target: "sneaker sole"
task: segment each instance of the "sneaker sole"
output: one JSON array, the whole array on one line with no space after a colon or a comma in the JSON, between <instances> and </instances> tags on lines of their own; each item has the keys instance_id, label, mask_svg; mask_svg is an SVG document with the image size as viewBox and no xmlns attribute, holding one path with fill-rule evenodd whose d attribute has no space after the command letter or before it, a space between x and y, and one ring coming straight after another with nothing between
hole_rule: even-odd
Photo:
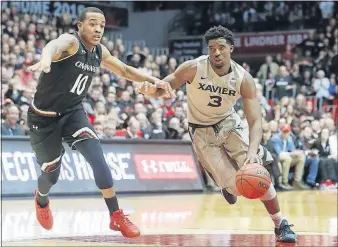
<instances>
[{"instance_id":1,"label":"sneaker sole","mask_svg":"<svg viewBox=\"0 0 338 247\"><path fill-rule=\"evenodd\" d=\"M234 197L234 201L230 201L228 200L226 194L225 196L222 189L220 190L222 195L230 205L232 205L236 203L237 201L237 196L231 196Z\"/></svg>"},{"instance_id":2,"label":"sneaker sole","mask_svg":"<svg viewBox=\"0 0 338 247\"><path fill-rule=\"evenodd\" d=\"M296 235L296 234L287 234L284 238L280 238L276 236L277 240L277 242L290 243L296 243L297 236Z\"/></svg>"}]
</instances>

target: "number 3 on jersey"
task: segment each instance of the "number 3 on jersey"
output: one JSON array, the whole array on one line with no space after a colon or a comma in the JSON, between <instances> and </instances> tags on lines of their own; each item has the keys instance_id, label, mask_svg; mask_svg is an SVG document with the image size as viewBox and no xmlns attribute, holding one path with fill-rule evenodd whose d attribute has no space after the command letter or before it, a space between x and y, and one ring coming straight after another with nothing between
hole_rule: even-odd
<instances>
[{"instance_id":1,"label":"number 3 on jersey","mask_svg":"<svg viewBox=\"0 0 338 247\"><path fill-rule=\"evenodd\" d=\"M210 101L208 105L208 106L215 107L220 107L222 103L222 97L220 96L210 96Z\"/></svg>"},{"instance_id":2,"label":"number 3 on jersey","mask_svg":"<svg viewBox=\"0 0 338 247\"><path fill-rule=\"evenodd\" d=\"M84 74L80 74L77 79L74 85L70 91L72 93L76 93L77 95L81 95L86 87L86 84L88 79L88 75L84 76L82 75Z\"/></svg>"}]
</instances>

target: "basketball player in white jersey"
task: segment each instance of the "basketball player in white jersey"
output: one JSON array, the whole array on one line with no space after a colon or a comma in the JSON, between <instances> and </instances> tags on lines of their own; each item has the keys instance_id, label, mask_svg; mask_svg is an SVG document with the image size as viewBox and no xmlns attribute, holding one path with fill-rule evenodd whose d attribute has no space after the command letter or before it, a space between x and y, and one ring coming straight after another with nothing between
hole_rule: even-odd
<instances>
[{"instance_id":1,"label":"basketball player in white jersey","mask_svg":"<svg viewBox=\"0 0 338 247\"><path fill-rule=\"evenodd\" d=\"M187 61L180 65L174 73L167 76L163 81L169 82L168 87L174 89L179 88L182 84L187 83L187 94L189 129L195 152L204 169L221 189L223 195L230 204L235 204L239 195L235 183L235 174L239 168L249 163L260 162L263 166L273 161L271 155L260 143L262 138L262 124L261 107L256 95L255 83L251 75L242 67L231 59L231 54L234 49L234 38L232 32L220 25L209 29L204 36L208 47L208 55ZM296 235L291 229L286 219L281 214L276 192L272 184L268 192L260 198L270 215L275 225L275 231L276 239L281 242L296 242ZM164 95L165 91L145 82L139 91L151 97L160 97ZM248 125L248 129L233 108L236 102L241 96Z\"/></svg>"}]
</instances>

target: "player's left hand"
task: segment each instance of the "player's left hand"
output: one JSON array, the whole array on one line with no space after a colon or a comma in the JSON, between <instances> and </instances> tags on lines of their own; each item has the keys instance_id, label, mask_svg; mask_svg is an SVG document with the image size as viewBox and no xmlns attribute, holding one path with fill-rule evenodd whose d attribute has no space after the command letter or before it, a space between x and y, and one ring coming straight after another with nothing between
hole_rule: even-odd
<instances>
[{"instance_id":1,"label":"player's left hand","mask_svg":"<svg viewBox=\"0 0 338 247\"><path fill-rule=\"evenodd\" d=\"M246 165L254 163L263 165L263 162L261 158L257 155L252 155L254 156L247 156L247 157L244 162L243 166L247 166Z\"/></svg>"}]
</instances>

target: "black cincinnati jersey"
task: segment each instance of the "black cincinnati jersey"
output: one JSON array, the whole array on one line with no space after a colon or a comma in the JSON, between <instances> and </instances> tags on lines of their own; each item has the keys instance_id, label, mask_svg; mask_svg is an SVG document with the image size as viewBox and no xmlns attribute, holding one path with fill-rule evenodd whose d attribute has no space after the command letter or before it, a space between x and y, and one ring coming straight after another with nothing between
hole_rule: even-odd
<instances>
[{"instance_id":1,"label":"black cincinnati jersey","mask_svg":"<svg viewBox=\"0 0 338 247\"><path fill-rule=\"evenodd\" d=\"M35 107L41 110L62 113L70 109L76 108L81 105L82 102L87 93L92 80L93 75L99 70L102 58L102 49L100 45L95 46L92 52L88 51L86 47L82 43L76 32L75 35L79 41L79 47L77 52L73 55L52 63L50 72L46 73L42 72L40 76L36 92L33 103Z\"/></svg>"}]
</instances>

